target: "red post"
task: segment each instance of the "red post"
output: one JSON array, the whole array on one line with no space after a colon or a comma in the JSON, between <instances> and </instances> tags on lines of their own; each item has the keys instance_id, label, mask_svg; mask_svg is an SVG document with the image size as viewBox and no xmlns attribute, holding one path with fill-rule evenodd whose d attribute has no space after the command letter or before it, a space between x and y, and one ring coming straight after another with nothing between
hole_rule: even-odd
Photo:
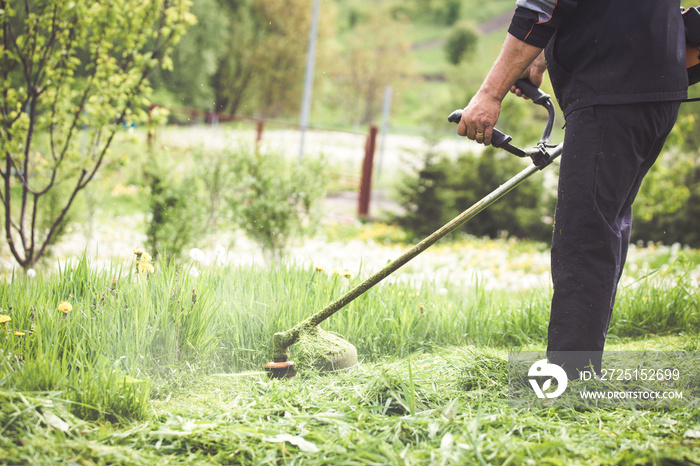
<instances>
[{"instance_id":1,"label":"red post","mask_svg":"<svg viewBox=\"0 0 700 466\"><path fill-rule=\"evenodd\" d=\"M369 215L369 207L371 191L371 186L373 167L373 160L378 129L376 125L371 125L365 148L365 154L362 167L362 172L360 186L358 208L358 216L366 219Z\"/></svg>"},{"instance_id":2,"label":"red post","mask_svg":"<svg viewBox=\"0 0 700 466\"><path fill-rule=\"evenodd\" d=\"M262 120L257 120L256 125L256 145L259 145L262 140L262 136L264 127L264 121Z\"/></svg>"},{"instance_id":3,"label":"red post","mask_svg":"<svg viewBox=\"0 0 700 466\"><path fill-rule=\"evenodd\" d=\"M153 154L153 147L155 139L155 134L153 126L152 115L153 110L157 107L155 104L151 104L148 108L147 115L148 115L147 130L147 146L149 154Z\"/></svg>"}]
</instances>

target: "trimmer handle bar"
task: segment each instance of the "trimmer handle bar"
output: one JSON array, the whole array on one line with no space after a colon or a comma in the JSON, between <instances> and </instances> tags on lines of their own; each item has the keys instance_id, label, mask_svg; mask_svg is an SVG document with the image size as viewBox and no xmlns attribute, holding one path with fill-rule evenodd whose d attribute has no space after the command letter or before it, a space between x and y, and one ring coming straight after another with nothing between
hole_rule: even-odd
<instances>
[{"instance_id":1,"label":"trimmer handle bar","mask_svg":"<svg viewBox=\"0 0 700 466\"><path fill-rule=\"evenodd\" d=\"M546 146L553 127L555 116L555 108L550 96L529 81L524 79L516 80L516 86L521 90L523 94L529 98L536 104L544 106L548 111L548 122L541 138L536 148L526 151L519 148L511 144L512 137L502 132L496 128L493 129L491 145L497 148L503 149L512 154L522 158L527 157L531 157L535 165L541 168L549 164L550 161L546 151ZM458 109L451 113L448 118L448 122L457 123L461 120L462 110Z\"/></svg>"}]
</instances>

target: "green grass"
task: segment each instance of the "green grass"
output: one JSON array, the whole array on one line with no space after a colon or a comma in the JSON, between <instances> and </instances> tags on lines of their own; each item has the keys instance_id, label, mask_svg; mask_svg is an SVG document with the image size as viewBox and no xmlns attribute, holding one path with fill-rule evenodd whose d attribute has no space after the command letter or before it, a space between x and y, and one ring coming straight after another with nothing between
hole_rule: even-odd
<instances>
[{"instance_id":1,"label":"green grass","mask_svg":"<svg viewBox=\"0 0 700 466\"><path fill-rule=\"evenodd\" d=\"M700 413L697 406L673 411L594 410L578 411L567 408L516 408L507 401L506 359L502 351L468 347L441 349L429 354L416 354L403 359L381 359L336 375L309 375L286 380L270 380L258 373L189 375L171 395L150 402L150 416L143 421L127 423L87 423L71 415L64 400L55 392L22 394L0 390L4 428L0 440L0 460L5 464L50 464L63 461L78 464L534 464L700 464L698 432Z\"/></svg>"},{"instance_id":2,"label":"green grass","mask_svg":"<svg viewBox=\"0 0 700 466\"><path fill-rule=\"evenodd\" d=\"M85 352L94 358L101 355L113 362L120 358L119 367L132 375L144 370L148 376L165 366L177 366L184 363L213 365L221 370L246 370L261 366L269 355L271 334L293 326L361 282L371 271L351 271L347 274L291 265L273 266L211 267L195 279L186 267L157 265L157 272L148 278L135 274L131 265L117 265L96 272L86 258L64 265L60 273L29 278L21 275L0 284L0 306L12 319L6 330L27 332L33 343L25 349L28 339L7 338L3 347L7 352L29 351L40 359L61 359L65 352ZM361 354L405 356L425 347L470 344L505 347L540 344L545 342L550 290L535 290L525 293L485 290L477 281L470 287L427 281L416 283L402 281L383 283L356 299L324 324L327 329L341 333L356 345ZM700 329L700 302L694 280L697 266L690 251L665 268L650 273L640 269L638 280L621 289L610 332L617 337L639 336L647 333L696 332ZM467 267L470 248L506 248L512 258L541 253L538 243L466 239L460 242L436 245L436 254L458 254ZM396 230L373 227L364 231L367 239L396 241ZM70 301L75 309L65 318L56 308L61 301ZM513 259L515 270L528 267L526 259ZM343 230L339 235L357 234Z\"/></svg>"},{"instance_id":3,"label":"green grass","mask_svg":"<svg viewBox=\"0 0 700 466\"><path fill-rule=\"evenodd\" d=\"M151 464L162 461L175 464L206 464L302 462L308 464L480 463L485 464L657 464L698 462L698 407L675 411L637 412L623 409L580 412L567 408L544 410L512 407L507 400L506 351L511 348L542 349L545 343L548 298L546 291L524 296L492 292L479 288L438 290L435 284L382 283L331 318L323 327L340 332L358 348L362 366L342 374L322 377L307 369L293 380L269 381L260 369L269 357L271 334L291 327L361 280L361 276L349 276L294 267L213 269L194 279L185 268L158 266L154 276L135 275L130 265L95 272L84 258L51 276L19 277L0 285L2 313L12 317L0 339L1 462L9 464L47 464L55 462ZM623 291L611 330L611 348L696 350L700 325L697 290L691 287L682 260ZM74 308L65 318L56 308L66 299ZM649 332L666 335L650 339Z\"/></svg>"},{"instance_id":4,"label":"green grass","mask_svg":"<svg viewBox=\"0 0 700 466\"><path fill-rule=\"evenodd\" d=\"M130 264L96 272L85 258L62 268L60 273L29 279L20 275L0 284L2 314L12 316L0 336L0 461L9 464L68 462L91 464L213 463L398 464L403 462L509 464L662 464L698 462L699 406L668 411L596 410L580 412L566 406L546 409L516 407L508 402L507 351L514 348L538 350L544 349L549 295L538 290L527 296L446 285L394 283L380 284L324 323L324 328L341 333L358 348L361 366L345 373L323 377L306 367L292 380L268 380L261 370L270 355L272 333L291 327L363 279L299 267L248 267L211 269L195 279L185 267L157 265L154 275L137 275ZM610 333L610 349L696 351L700 325L699 298L683 259L623 289ZM70 301L73 309L66 317L57 309L60 301ZM528 248L509 241L512 248Z\"/></svg>"}]
</instances>

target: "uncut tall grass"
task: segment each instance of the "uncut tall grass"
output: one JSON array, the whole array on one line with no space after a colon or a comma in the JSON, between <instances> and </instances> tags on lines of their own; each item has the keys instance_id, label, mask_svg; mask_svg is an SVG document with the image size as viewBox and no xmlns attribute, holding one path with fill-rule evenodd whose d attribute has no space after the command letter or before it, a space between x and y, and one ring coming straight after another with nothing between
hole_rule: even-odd
<instances>
[{"instance_id":1,"label":"uncut tall grass","mask_svg":"<svg viewBox=\"0 0 700 466\"><path fill-rule=\"evenodd\" d=\"M31 278L17 276L9 283L0 283L0 313L11 316L0 336L0 390L60 392L73 403L73 411L84 418L138 418L144 415L149 397L160 395L152 392L152 381L173 381L183 372L211 373L216 372L260 371L270 357L272 334L294 326L363 280L363 273L352 276L292 265L273 267L214 267L195 277L187 267L156 265L155 273L149 275L135 274L133 265L95 271L84 258L62 267L59 273ZM526 295L488 291L477 284L468 288L426 282L419 284L396 282L378 285L324 322L323 327L341 334L356 346L361 360L372 361L385 356L404 356L417 351L429 351L432 346L474 345L512 348L525 345L545 345L550 291L536 291ZM621 291L609 334L621 337L652 333L700 331L700 306L697 292L682 273L674 275L674 286L668 286L661 274L652 274L635 285ZM65 315L57 308L61 301L70 301L73 310Z\"/></svg>"}]
</instances>

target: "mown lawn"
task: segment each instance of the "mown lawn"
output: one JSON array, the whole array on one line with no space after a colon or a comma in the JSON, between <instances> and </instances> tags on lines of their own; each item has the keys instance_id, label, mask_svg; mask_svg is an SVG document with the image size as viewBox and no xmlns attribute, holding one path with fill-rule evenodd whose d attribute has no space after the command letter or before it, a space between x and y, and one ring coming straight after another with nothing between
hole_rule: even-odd
<instances>
[{"instance_id":1,"label":"mown lawn","mask_svg":"<svg viewBox=\"0 0 700 466\"><path fill-rule=\"evenodd\" d=\"M669 411L636 411L628 408L577 410L564 407L513 407L508 400L506 361L501 352L484 348L460 347L367 363L339 375L308 375L286 380L270 380L260 373L185 375L149 403L149 414L140 421L109 423L80 421L69 413L69 404L57 393L23 393L3 391L3 428L1 460L7 464L44 464L64 462L78 464L546 464L700 464L700 411L697 406Z\"/></svg>"},{"instance_id":2,"label":"mown lawn","mask_svg":"<svg viewBox=\"0 0 700 466\"><path fill-rule=\"evenodd\" d=\"M293 379L269 379L261 367L269 360L272 333L289 328L363 278L304 267L213 267L196 277L187 268L155 264L155 272L130 264L97 271L84 258L63 267L59 273L31 278L19 276L0 284L0 314L9 316L0 340L0 462L6 464L660 464L700 464L700 405L691 398L665 409L575 407L564 403L515 403L509 392L508 351L544 349L549 293L547 289L528 295L423 282L419 285L397 281L379 285L325 322L323 327L341 333L358 348L361 365L339 374L319 374L306 367ZM686 257L623 288L609 336L609 350L698 352L700 307L694 266Z\"/></svg>"}]
</instances>

